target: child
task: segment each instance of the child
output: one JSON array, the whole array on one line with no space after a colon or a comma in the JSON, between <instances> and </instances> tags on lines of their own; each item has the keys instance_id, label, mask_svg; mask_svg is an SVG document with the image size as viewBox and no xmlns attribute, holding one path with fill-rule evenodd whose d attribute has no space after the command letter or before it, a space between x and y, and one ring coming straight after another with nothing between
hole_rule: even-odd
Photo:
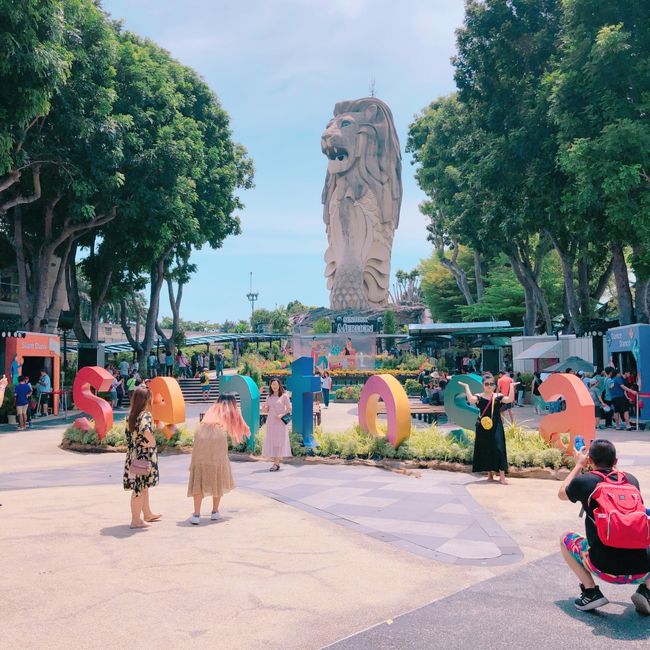
<instances>
[{"instance_id":1,"label":"child","mask_svg":"<svg viewBox=\"0 0 650 650\"><path fill-rule=\"evenodd\" d=\"M27 427L27 410L30 398L32 394L32 389L27 376L20 376L19 381L20 383L16 386L15 391L16 410L18 418L18 430L25 430Z\"/></svg>"},{"instance_id":2,"label":"child","mask_svg":"<svg viewBox=\"0 0 650 650\"><path fill-rule=\"evenodd\" d=\"M202 501L205 496L212 496L212 505L211 520L216 521L220 519L219 506L221 497L235 487L228 455L228 436L230 436L235 444L239 444L250 435L250 431L242 417L233 393L225 393L220 396L218 401L209 408L195 432L187 496L194 499L194 511L189 522L194 525L200 525L200 510Z\"/></svg>"},{"instance_id":3,"label":"child","mask_svg":"<svg viewBox=\"0 0 650 650\"><path fill-rule=\"evenodd\" d=\"M208 369L204 367L202 372L199 377L200 384L204 401L209 399L210 386L210 382L208 373Z\"/></svg>"}]
</instances>

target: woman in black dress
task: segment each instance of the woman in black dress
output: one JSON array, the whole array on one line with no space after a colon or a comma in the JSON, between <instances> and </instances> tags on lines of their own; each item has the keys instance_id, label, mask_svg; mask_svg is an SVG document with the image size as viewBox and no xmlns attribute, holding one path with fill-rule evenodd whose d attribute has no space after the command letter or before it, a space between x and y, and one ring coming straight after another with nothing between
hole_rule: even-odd
<instances>
[{"instance_id":1,"label":"woman in black dress","mask_svg":"<svg viewBox=\"0 0 650 650\"><path fill-rule=\"evenodd\" d=\"M479 414L476 424L476 431L472 472L488 472L488 480L493 481L495 472L499 471L500 483L507 484L505 474L508 470L508 464L504 429L500 411L502 404L514 403L517 382L511 383L508 396L496 392L496 382L492 375L488 374L483 376L483 392L475 395L470 392L469 387L466 383L458 382L465 389L467 401L478 406Z\"/></svg>"}]
</instances>

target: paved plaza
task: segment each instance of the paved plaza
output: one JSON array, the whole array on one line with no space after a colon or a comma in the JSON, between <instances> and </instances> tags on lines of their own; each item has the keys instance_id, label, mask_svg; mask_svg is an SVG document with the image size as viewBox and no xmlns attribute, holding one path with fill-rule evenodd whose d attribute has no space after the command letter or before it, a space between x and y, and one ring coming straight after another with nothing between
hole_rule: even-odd
<instances>
[{"instance_id":1,"label":"paved plaza","mask_svg":"<svg viewBox=\"0 0 650 650\"><path fill-rule=\"evenodd\" d=\"M50 420L38 429L19 434L4 427L0 437L0 588L3 594L3 637L19 647L130 648L146 621L147 644L165 648L204 647L241 648L412 648L520 647L532 643L548 648L610 648L613 642L630 648L645 647L650 636L650 621L637 616L629 599L632 587L604 586L612 604L592 615L576 612L571 604L578 587L561 562L557 541L562 531L583 528L575 507L557 501L557 481L514 479L507 488L470 475L426 470L404 474L371 467L296 462L273 474L265 461L232 463L239 488L223 499L223 521L189 526L190 502L185 495L189 454L163 455L160 462L161 484L152 491L153 506L164 514L163 520L144 531L128 530L128 494L121 489L123 454L79 454L58 449L64 423ZM650 485L650 446L645 433L612 433L621 450L621 463L633 470L646 488ZM190 425L197 421L200 408L190 410Z\"/></svg>"}]
</instances>

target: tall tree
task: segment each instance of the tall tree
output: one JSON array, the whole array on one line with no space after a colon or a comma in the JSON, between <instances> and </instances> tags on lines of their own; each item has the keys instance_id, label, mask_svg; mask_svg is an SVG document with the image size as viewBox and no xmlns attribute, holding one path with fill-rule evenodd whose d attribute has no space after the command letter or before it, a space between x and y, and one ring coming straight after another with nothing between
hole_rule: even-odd
<instances>
[{"instance_id":1,"label":"tall tree","mask_svg":"<svg viewBox=\"0 0 650 650\"><path fill-rule=\"evenodd\" d=\"M647 216L650 208L650 83L650 5L646 2L604 2L596 0L567 0L560 49L555 70L550 80L552 95L551 113L558 127L559 159L562 170L570 180L563 197L564 214L578 221L583 232L588 225L594 233L592 239L610 248L621 324L631 323L636 318L648 322L647 290L648 272L639 251L647 251L650 244L650 221ZM624 247L631 244L635 246L634 265L637 277L637 309L635 314L626 255Z\"/></svg>"},{"instance_id":2,"label":"tall tree","mask_svg":"<svg viewBox=\"0 0 650 650\"><path fill-rule=\"evenodd\" d=\"M120 175L122 119L113 113L115 48L114 34L105 16L91 0L65 0L63 7L66 28L63 42L70 55L70 74L68 80L54 91L50 99L51 109L38 125L25 131L21 151L39 170L37 200L13 207L7 215L17 259L21 315L25 328L38 330L55 328L65 297L63 289L65 269L75 241L85 233L111 221L115 216L115 194L124 178ZM34 191L34 187L23 189L34 181L20 179L11 189L21 195Z\"/></svg>"},{"instance_id":3,"label":"tall tree","mask_svg":"<svg viewBox=\"0 0 650 650\"><path fill-rule=\"evenodd\" d=\"M559 193L563 180L556 170L551 121L547 117L547 103L541 82L549 70L559 34L561 11L561 0L468 0L466 7L465 25L457 32L458 55L454 58L455 76L460 100L466 105L470 122L478 133L476 155L467 181L473 201L479 204L484 238L501 239L503 247L524 287L526 312L524 327L526 334L532 334L537 324L537 311L541 309L544 328L550 332L551 320L547 302L539 283L540 262L550 247L539 235L541 222L555 220L559 211Z\"/></svg>"},{"instance_id":4,"label":"tall tree","mask_svg":"<svg viewBox=\"0 0 650 650\"><path fill-rule=\"evenodd\" d=\"M108 243L120 252L122 263L127 272L123 274L124 306L134 280L146 273L149 284L149 306L142 339L135 337L124 317L122 323L127 337L143 362L154 340L161 291L174 250L185 256L189 248L199 248L205 244L217 249L228 235L239 233L240 223L234 212L242 206L236 194L238 189L252 186L252 163L243 148L232 140L228 116L214 94L195 72L172 59L168 53L151 42L126 32L121 34L116 84L118 92L116 111L130 116L132 135L125 140L124 184L122 191L120 233L135 244L125 251L115 238Z\"/></svg>"}]
</instances>

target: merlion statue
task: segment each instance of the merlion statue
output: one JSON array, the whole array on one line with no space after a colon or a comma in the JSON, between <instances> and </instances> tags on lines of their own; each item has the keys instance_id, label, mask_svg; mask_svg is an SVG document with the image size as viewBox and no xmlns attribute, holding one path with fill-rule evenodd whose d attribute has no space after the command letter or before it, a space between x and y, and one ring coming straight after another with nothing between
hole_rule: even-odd
<instances>
[{"instance_id":1,"label":"merlion statue","mask_svg":"<svg viewBox=\"0 0 650 650\"><path fill-rule=\"evenodd\" d=\"M322 198L329 247L325 254L325 275L330 292L330 307L335 310L383 308L388 301L391 250L395 231L398 226L402 194L400 146L391 111L385 103L373 97L340 102L335 105L334 114L321 137L321 150L329 158Z\"/></svg>"}]
</instances>

